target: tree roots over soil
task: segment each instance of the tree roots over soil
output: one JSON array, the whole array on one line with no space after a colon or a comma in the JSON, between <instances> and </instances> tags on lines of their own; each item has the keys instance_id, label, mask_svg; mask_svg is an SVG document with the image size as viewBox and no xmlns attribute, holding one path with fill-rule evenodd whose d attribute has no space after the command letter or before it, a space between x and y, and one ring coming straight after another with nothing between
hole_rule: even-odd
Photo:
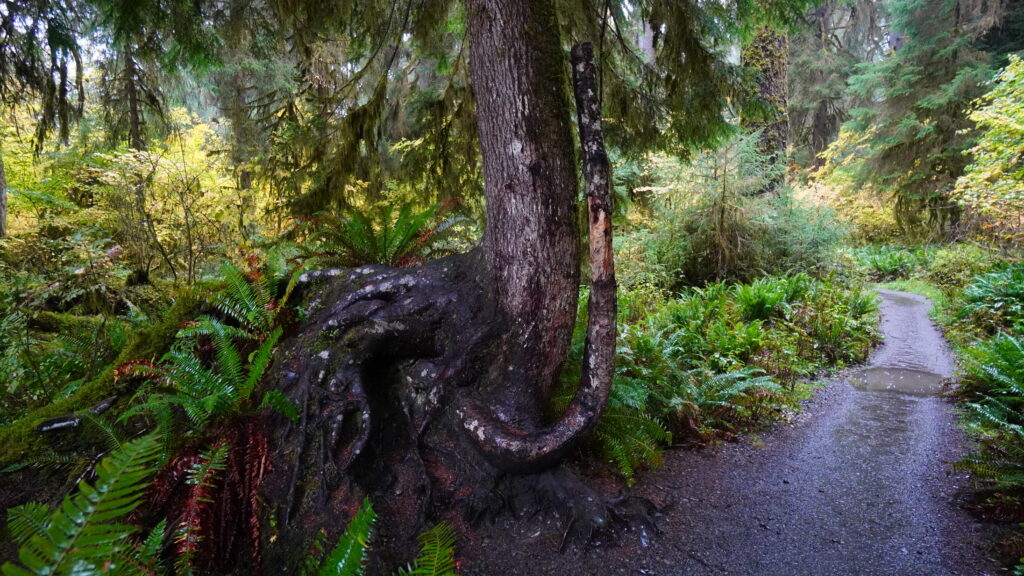
<instances>
[{"instance_id":1,"label":"tree roots over soil","mask_svg":"<svg viewBox=\"0 0 1024 576\"><path fill-rule=\"evenodd\" d=\"M594 414L578 407L594 403L592 387L583 386L566 415L554 424L544 424L542 399L530 396L531 384L517 379L501 338L506 326L486 296L487 278L477 252L436 261L414 269L390 269L378 266L313 272L302 279L307 297L305 327L279 349L277 385L299 408L299 417L293 422L275 414L270 425L270 469L261 488L263 500L270 504L265 559L269 570L294 564L320 529L333 538L341 532L365 495L370 497L381 517L375 545L381 567L406 563L415 554L415 536L441 514L457 508L465 518L485 518L507 511L520 515L551 508L570 521L566 534L582 538L610 525L612 510L597 494L564 469L529 475L545 466L565 447L548 445L552 438L573 439L589 430L571 417L594 419ZM520 444L519 459L509 458L500 443L510 437Z\"/></svg>"}]
</instances>

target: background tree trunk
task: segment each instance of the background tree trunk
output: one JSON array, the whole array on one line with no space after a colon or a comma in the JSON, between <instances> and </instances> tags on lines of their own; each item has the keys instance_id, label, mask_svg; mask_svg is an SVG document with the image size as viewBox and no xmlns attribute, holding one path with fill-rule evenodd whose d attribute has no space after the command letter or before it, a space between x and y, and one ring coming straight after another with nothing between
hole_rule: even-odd
<instances>
[{"instance_id":1,"label":"background tree trunk","mask_svg":"<svg viewBox=\"0 0 1024 576\"><path fill-rule=\"evenodd\" d=\"M766 26L760 29L741 52L741 65L756 74L759 96L767 109L760 112L747 115L742 119L742 126L751 131L761 130L759 149L777 173L761 193L776 193L784 182L786 153L788 142L787 91L788 41L786 35Z\"/></svg>"},{"instance_id":2,"label":"background tree trunk","mask_svg":"<svg viewBox=\"0 0 1024 576\"><path fill-rule=\"evenodd\" d=\"M2 154L0 154L0 238L5 238L7 235L7 185L6 174Z\"/></svg>"},{"instance_id":3,"label":"background tree trunk","mask_svg":"<svg viewBox=\"0 0 1024 576\"><path fill-rule=\"evenodd\" d=\"M141 104L139 98L139 72L131 43L127 43L124 50L125 68L125 88L128 100L129 144L132 149L139 150L146 150L146 145L143 130L144 122L142 116Z\"/></svg>"}]
</instances>

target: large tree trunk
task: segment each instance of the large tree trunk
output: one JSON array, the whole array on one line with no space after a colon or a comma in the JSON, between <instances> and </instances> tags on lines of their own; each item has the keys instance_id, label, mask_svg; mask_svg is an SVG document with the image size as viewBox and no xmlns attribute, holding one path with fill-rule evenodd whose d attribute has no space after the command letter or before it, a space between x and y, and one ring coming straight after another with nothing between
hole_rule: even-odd
<instances>
[{"instance_id":1,"label":"large tree trunk","mask_svg":"<svg viewBox=\"0 0 1024 576\"><path fill-rule=\"evenodd\" d=\"M476 101L487 205L487 221L483 246L487 265L492 273L491 285L500 310L512 325L506 352L513 371L503 378L506 390L521 380L546 395L566 355L576 312L578 281L578 236L575 204L577 188L563 60L554 5L546 0L472 0L468 1L472 86Z\"/></svg>"},{"instance_id":2,"label":"large tree trunk","mask_svg":"<svg viewBox=\"0 0 1024 576\"><path fill-rule=\"evenodd\" d=\"M601 134L600 107L592 49L588 44L572 50L588 209L591 289L581 387L563 414L550 423L545 418L551 389L567 353L575 321L579 284L579 241L575 213L577 186L564 59L552 0L468 0L471 69L483 158L488 222L481 247L469 254L435 261L415 269L364 268L313 272L303 278L307 324L280 349L278 386L294 400L302 416L294 424L278 418L271 428L270 461L274 463L261 489L265 500L275 504L267 563L288 566L318 529L336 534L364 495L370 495L382 519L378 543L386 564L404 561L412 552L413 537L438 511L462 510L470 514L500 509L520 481L508 479L549 467L596 424L610 393L615 347L615 284L612 264L609 168ZM603 504L562 474L557 481L537 482L542 500L562 500L571 515L598 525L605 520ZM494 491L497 482L505 483L504 498Z\"/></svg>"},{"instance_id":3,"label":"large tree trunk","mask_svg":"<svg viewBox=\"0 0 1024 576\"><path fill-rule=\"evenodd\" d=\"M765 109L745 116L742 120L743 126L751 131L760 131L759 149L775 171L775 175L761 193L777 193L784 181L786 153L788 143L787 90L788 41L785 34L764 26L741 51L741 65L755 74L757 79L758 95Z\"/></svg>"}]
</instances>

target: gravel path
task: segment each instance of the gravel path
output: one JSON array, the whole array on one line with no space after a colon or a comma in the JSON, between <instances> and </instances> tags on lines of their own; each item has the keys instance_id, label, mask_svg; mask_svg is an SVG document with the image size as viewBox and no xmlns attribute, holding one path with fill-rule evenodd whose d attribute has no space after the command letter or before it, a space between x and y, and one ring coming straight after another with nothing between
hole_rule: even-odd
<instances>
[{"instance_id":1,"label":"gravel path","mask_svg":"<svg viewBox=\"0 0 1024 576\"><path fill-rule=\"evenodd\" d=\"M799 576L804 575L970 576L1000 573L983 551L984 529L961 508L966 478L950 470L964 449L964 439L956 427L950 403L935 396L942 378L952 375L954 367L947 345L926 315L931 304L921 296L881 290L883 342L866 368L846 373L819 391L796 422L777 426L759 442L725 445L708 450L670 452L663 468L643 476L634 491L655 501L674 503L659 524L663 534L652 538L636 533L623 536L615 546L558 554L558 539L529 525L510 523L480 532L464 544L464 574L480 576L523 574L551 575L602 574Z\"/></svg>"}]
</instances>

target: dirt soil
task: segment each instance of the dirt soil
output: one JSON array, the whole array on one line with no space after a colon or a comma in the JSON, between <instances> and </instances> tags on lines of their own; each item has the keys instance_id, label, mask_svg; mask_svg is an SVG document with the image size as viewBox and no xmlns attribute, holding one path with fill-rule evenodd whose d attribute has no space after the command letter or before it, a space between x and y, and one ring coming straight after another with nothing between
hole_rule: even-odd
<instances>
[{"instance_id":1,"label":"dirt soil","mask_svg":"<svg viewBox=\"0 0 1024 576\"><path fill-rule=\"evenodd\" d=\"M668 506L656 523L660 533L641 525L597 547L559 552L562 535L550 527L558 520L507 520L469 532L461 543L462 571L467 576L608 574L613 575L806 575L969 576L1001 573L986 553L987 530L964 510L968 478L950 467L967 449L950 402L937 396L941 379L952 375L955 368L948 346L927 316L931 303L918 295L880 290L884 341L866 367L846 372L824 385L794 421L779 424L760 438L701 450L671 450L662 469L644 474L632 492Z\"/></svg>"}]
</instances>

